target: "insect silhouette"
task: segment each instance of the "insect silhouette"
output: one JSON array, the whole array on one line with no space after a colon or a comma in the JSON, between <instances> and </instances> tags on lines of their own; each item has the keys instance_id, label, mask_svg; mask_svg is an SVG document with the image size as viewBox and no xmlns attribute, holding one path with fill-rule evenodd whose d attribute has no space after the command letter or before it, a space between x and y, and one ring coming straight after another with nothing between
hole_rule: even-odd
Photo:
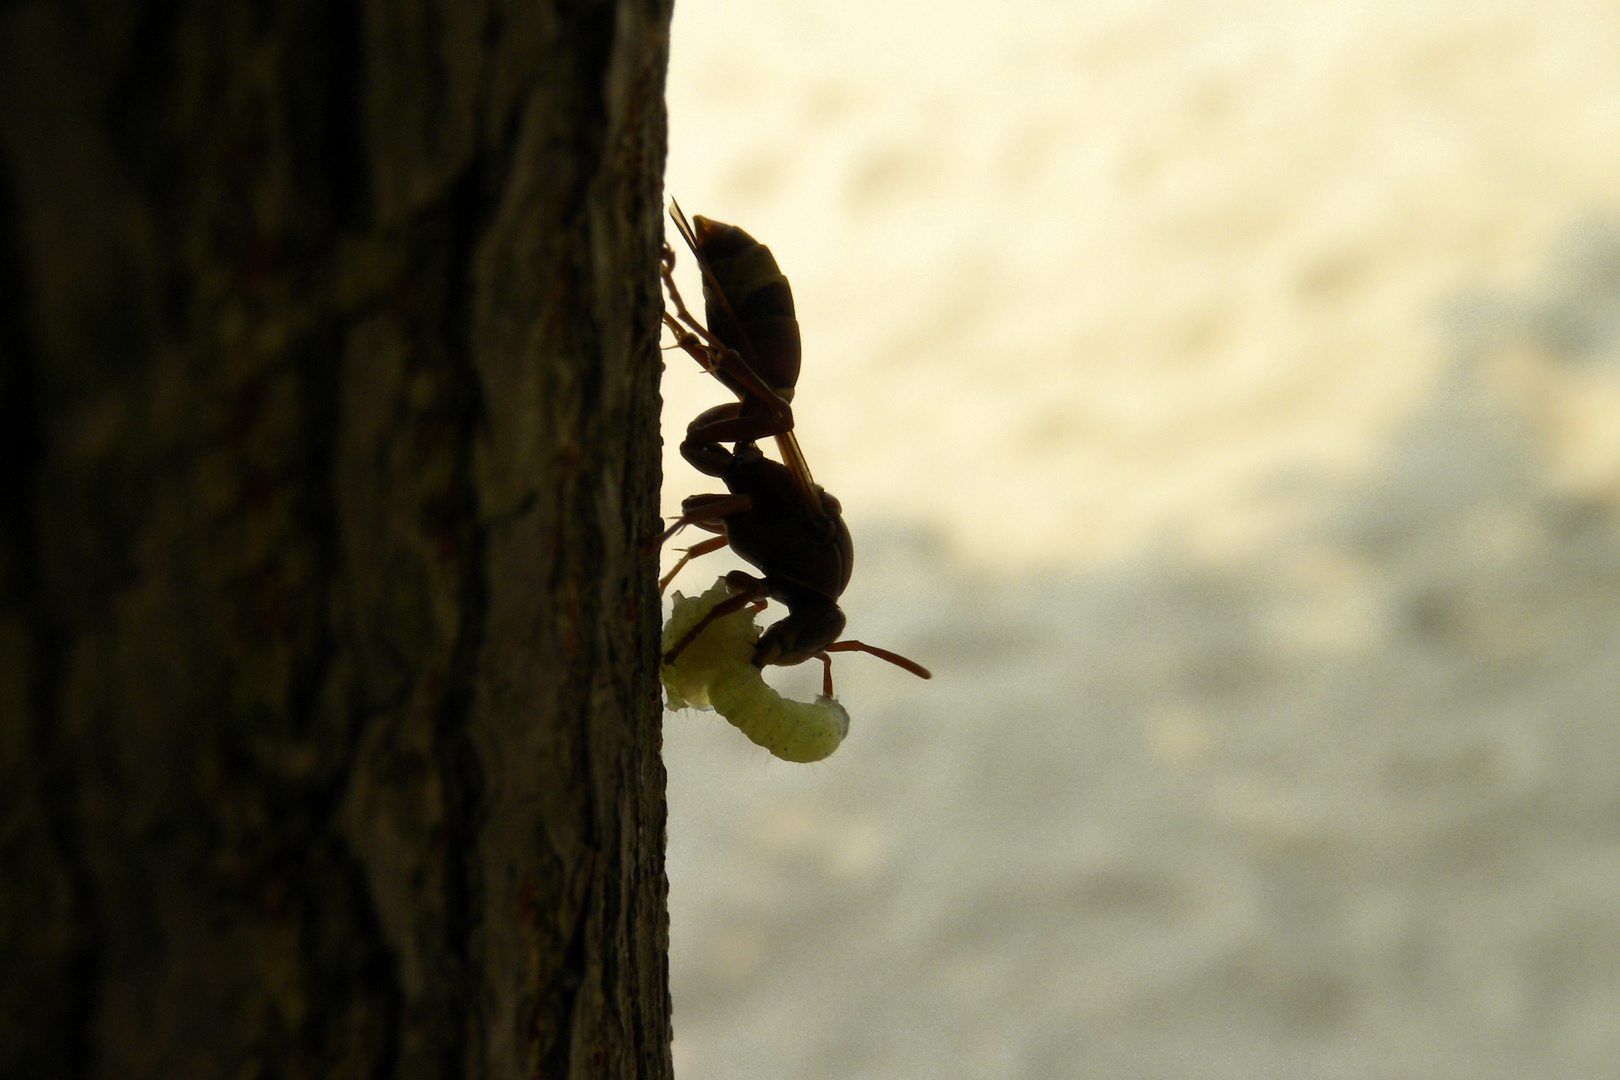
<instances>
[{"instance_id":1,"label":"insect silhouette","mask_svg":"<svg viewBox=\"0 0 1620 1080\"><path fill-rule=\"evenodd\" d=\"M838 640L847 620L837 602L852 577L853 545L837 499L815 483L793 433L792 401L801 363L801 343L790 286L767 247L738 227L698 216L691 223L673 201L671 215L702 273L706 327L687 311L673 280L674 249L664 248L662 275L675 310L662 315L680 346L739 399L705 410L689 424L679 452L696 469L725 483L727 494L696 494L682 501L682 515L648 546L653 551L689 524L719 535L692 546L660 583L660 592L689 560L727 546L761 572L757 577L739 569L725 576L731 596L717 604L666 651L662 660L670 664L711 622L749 605L761 611L770 599L784 604L789 613L761 634L752 657L755 666L799 664L815 657L824 663L823 693L832 698L831 652L865 651L926 679L932 673L907 658L857 640ZM757 444L768 437L775 440L784 461L770 460Z\"/></svg>"}]
</instances>

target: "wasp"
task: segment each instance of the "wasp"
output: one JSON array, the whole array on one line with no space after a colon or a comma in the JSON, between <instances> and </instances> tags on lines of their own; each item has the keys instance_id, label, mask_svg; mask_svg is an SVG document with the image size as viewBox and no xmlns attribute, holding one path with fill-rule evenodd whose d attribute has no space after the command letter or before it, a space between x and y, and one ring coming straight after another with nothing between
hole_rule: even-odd
<instances>
[{"instance_id":1,"label":"wasp","mask_svg":"<svg viewBox=\"0 0 1620 1080\"><path fill-rule=\"evenodd\" d=\"M791 290L769 249L742 229L698 215L691 222L672 201L671 217L702 273L706 326L687 311L673 280L674 249L664 248L662 275L675 310L662 315L680 346L739 399L708 409L690 423L679 451L701 473L721 479L728 493L693 495L682 501L682 515L648 546L653 551L690 524L719 535L692 546L660 583L660 593L689 560L728 546L761 574L733 571L724 578L730 594L671 646L662 659L670 664L712 621L750 605L761 611L771 599L786 605L788 615L766 629L755 646L754 666L799 664L815 657L824 663L823 693L832 698L831 652L865 651L926 679L932 673L907 658L857 640L839 640L847 621L837 601L851 580L854 547L837 499L815 482L793 432L792 401L803 354ZM768 458L757 443L774 438L783 462Z\"/></svg>"}]
</instances>

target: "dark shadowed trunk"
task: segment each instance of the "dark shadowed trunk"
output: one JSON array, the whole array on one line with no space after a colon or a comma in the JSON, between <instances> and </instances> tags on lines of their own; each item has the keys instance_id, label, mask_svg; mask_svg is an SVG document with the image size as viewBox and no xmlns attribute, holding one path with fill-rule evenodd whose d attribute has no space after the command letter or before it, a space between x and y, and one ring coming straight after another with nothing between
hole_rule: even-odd
<instances>
[{"instance_id":1,"label":"dark shadowed trunk","mask_svg":"<svg viewBox=\"0 0 1620 1080\"><path fill-rule=\"evenodd\" d=\"M0 937L0 1069L6 1077L667 1077L670 1072L654 567L636 549L657 527L657 312L668 0L34 2L0 5Z\"/></svg>"}]
</instances>

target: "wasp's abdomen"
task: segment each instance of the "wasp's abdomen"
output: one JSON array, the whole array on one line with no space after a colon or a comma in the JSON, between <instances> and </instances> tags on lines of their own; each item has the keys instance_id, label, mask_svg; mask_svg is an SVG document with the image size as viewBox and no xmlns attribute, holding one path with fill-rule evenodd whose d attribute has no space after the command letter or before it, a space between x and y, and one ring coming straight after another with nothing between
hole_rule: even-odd
<instances>
[{"instance_id":1,"label":"wasp's abdomen","mask_svg":"<svg viewBox=\"0 0 1620 1080\"><path fill-rule=\"evenodd\" d=\"M725 301L705 282L705 310L709 329L726 345L758 363L761 378L788 400L800 374L801 340L790 286L769 249L740 228L700 216L694 218L698 247Z\"/></svg>"}]
</instances>

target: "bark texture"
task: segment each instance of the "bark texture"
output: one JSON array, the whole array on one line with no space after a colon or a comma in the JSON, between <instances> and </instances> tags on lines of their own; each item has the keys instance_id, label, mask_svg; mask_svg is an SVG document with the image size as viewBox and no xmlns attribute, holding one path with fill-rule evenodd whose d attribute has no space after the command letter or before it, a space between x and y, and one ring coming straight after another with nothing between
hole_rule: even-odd
<instances>
[{"instance_id":1,"label":"bark texture","mask_svg":"<svg viewBox=\"0 0 1620 1080\"><path fill-rule=\"evenodd\" d=\"M637 546L657 529L657 312L668 0L267 0L245 3L36 1L0 5L0 926L0 1069L6 1077L666 1077L671 1073L654 569Z\"/></svg>"}]
</instances>

